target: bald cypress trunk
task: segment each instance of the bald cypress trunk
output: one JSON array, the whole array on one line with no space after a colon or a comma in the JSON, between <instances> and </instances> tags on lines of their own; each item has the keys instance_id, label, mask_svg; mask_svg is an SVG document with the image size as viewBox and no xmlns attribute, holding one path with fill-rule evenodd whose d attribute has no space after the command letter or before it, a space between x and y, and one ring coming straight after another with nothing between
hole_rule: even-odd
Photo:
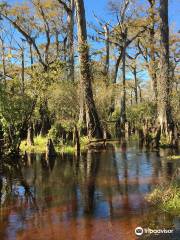
<instances>
[{"instance_id":1,"label":"bald cypress trunk","mask_svg":"<svg viewBox=\"0 0 180 240\"><path fill-rule=\"evenodd\" d=\"M56 152L54 146L54 145L51 139L48 139L46 146L46 160L50 160L49 159L56 156Z\"/></svg>"},{"instance_id":2,"label":"bald cypress trunk","mask_svg":"<svg viewBox=\"0 0 180 240\"><path fill-rule=\"evenodd\" d=\"M123 127L126 121L126 40L123 48L122 58L123 64L122 68L123 82L122 81L123 85L122 83L123 87L122 95L121 104L121 122L123 125Z\"/></svg>"},{"instance_id":3,"label":"bald cypress trunk","mask_svg":"<svg viewBox=\"0 0 180 240\"><path fill-rule=\"evenodd\" d=\"M70 5L71 11L68 12L68 16L67 20L68 24L68 50L69 54L68 59L69 64L68 71L68 79L70 79L73 83L74 81L74 0L71 0L71 4Z\"/></svg>"},{"instance_id":4,"label":"bald cypress trunk","mask_svg":"<svg viewBox=\"0 0 180 240\"><path fill-rule=\"evenodd\" d=\"M148 0L150 4L149 14L151 22L150 25L150 58L150 63L149 68L152 80L153 87L154 93L154 98L156 106L157 106L157 100L158 96L157 87L157 77L156 73L155 52L155 0Z\"/></svg>"},{"instance_id":5,"label":"bald cypress trunk","mask_svg":"<svg viewBox=\"0 0 180 240\"><path fill-rule=\"evenodd\" d=\"M88 135L91 137L103 138L103 134L98 114L96 108L93 96L92 87L92 74L90 68L89 52L89 48L87 42L86 18L85 16L84 1L82 0L75 0L75 3L77 15L78 39L79 50L80 66L80 71L83 90L86 108L86 113L88 122L87 123Z\"/></svg>"},{"instance_id":6,"label":"bald cypress trunk","mask_svg":"<svg viewBox=\"0 0 180 240\"><path fill-rule=\"evenodd\" d=\"M134 77L134 85L135 99L136 105L138 102L138 85L137 72L136 65L133 71Z\"/></svg>"},{"instance_id":7,"label":"bald cypress trunk","mask_svg":"<svg viewBox=\"0 0 180 240\"><path fill-rule=\"evenodd\" d=\"M33 146L34 144L34 131L33 124L34 123L30 122L28 128L27 139L27 143L29 146Z\"/></svg>"},{"instance_id":8,"label":"bald cypress trunk","mask_svg":"<svg viewBox=\"0 0 180 240\"><path fill-rule=\"evenodd\" d=\"M106 78L106 83L108 83L109 71L110 55L110 51L109 36L109 28L107 24L104 26L105 37L106 49L106 54L104 68L103 72L107 79Z\"/></svg>"},{"instance_id":9,"label":"bald cypress trunk","mask_svg":"<svg viewBox=\"0 0 180 240\"><path fill-rule=\"evenodd\" d=\"M158 90L159 90L158 97L158 120L160 124L161 130L161 134L165 134L164 135L169 138L169 143L173 144L174 138L174 123L172 114L172 110L170 102L171 88L171 81L169 75L169 33L168 12L168 0L160 0L160 44L161 48L160 59L160 76Z\"/></svg>"}]
</instances>

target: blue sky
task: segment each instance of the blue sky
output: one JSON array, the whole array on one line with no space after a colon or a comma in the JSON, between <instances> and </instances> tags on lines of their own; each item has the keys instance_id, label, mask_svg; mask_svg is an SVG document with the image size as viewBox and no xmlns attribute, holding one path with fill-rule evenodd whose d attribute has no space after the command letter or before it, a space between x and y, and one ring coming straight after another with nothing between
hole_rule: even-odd
<instances>
[{"instance_id":1,"label":"blue sky","mask_svg":"<svg viewBox=\"0 0 180 240\"><path fill-rule=\"evenodd\" d=\"M88 21L93 21L93 11L99 16L105 19L108 13L107 8L107 4L108 0L84 0L86 8L86 13ZM171 24L174 26L175 23L175 28L176 30L180 30L180 0L169 0L169 16L170 24ZM141 0L142 3L147 4L147 0Z\"/></svg>"},{"instance_id":2,"label":"blue sky","mask_svg":"<svg viewBox=\"0 0 180 240\"><path fill-rule=\"evenodd\" d=\"M110 19L108 18L113 19L113 17L112 15L110 16L107 6L108 4L108 0L84 0L86 11L87 22L93 22L97 23L94 17L94 13L99 17L102 19L108 20ZM172 29L176 32L180 30L180 0L169 0L169 19L170 29ZM145 4L147 7L148 5L148 1L146 0L138 0L140 4ZM93 43L93 47L97 48L101 46L100 43ZM158 4L159 1L160 0L156 0ZM88 29L91 34L92 31ZM118 1L120 0L116 0L114 1Z\"/></svg>"},{"instance_id":3,"label":"blue sky","mask_svg":"<svg viewBox=\"0 0 180 240\"><path fill-rule=\"evenodd\" d=\"M99 16L105 19L107 18L108 10L107 11L107 6L108 0L84 0L85 3L87 20L90 21L94 21L93 12L95 12L97 16ZM175 30L180 30L180 0L169 0L169 16L170 24L174 24L173 25L175 28ZM27 0L8 0L6 1L10 4L20 2L27 2ZM147 4L147 0L140 0L142 4Z\"/></svg>"},{"instance_id":4,"label":"blue sky","mask_svg":"<svg viewBox=\"0 0 180 240\"><path fill-rule=\"evenodd\" d=\"M87 21L90 22L96 22L94 18L93 12L99 17L106 20L110 17L112 20L113 16L109 16L109 14L107 7L108 0L84 0L85 4ZM169 0L169 15L170 25L175 31L179 31L180 29L180 0ZM24 3L28 2L28 0L8 0L6 1L10 4L17 3L19 2ZM97 48L101 47L101 44L99 43L92 43L94 44L90 46L97 49ZM147 6L147 0L139 0L142 4L146 4Z\"/></svg>"}]
</instances>

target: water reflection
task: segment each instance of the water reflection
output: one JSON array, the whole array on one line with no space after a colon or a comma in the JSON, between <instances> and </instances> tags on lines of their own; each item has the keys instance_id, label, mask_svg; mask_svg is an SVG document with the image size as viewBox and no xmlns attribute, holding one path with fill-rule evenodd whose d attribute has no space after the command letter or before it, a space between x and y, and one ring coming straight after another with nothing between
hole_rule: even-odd
<instances>
[{"instance_id":1,"label":"water reflection","mask_svg":"<svg viewBox=\"0 0 180 240\"><path fill-rule=\"evenodd\" d=\"M101 154L100 152L93 152L92 150L88 150L87 155L81 159L80 164L80 171L79 173L81 178L81 182L82 194L84 201L84 212L86 213L90 213L93 211L94 207L94 197L96 180L98 171L99 171L99 165Z\"/></svg>"},{"instance_id":2,"label":"water reflection","mask_svg":"<svg viewBox=\"0 0 180 240\"><path fill-rule=\"evenodd\" d=\"M134 228L138 225L146 227L174 227L178 228L178 218L173 218L150 207L144 200L144 195L153 189L159 182L168 181L173 175L176 168L180 163L177 161L169 162L164 156L169 153L148 152L143 149L139 149L136 143L130 145L123 141L121 144L107 150L100 151L90 150L78 158L76 156L64 154L52 159L46 159L45 155L35 154L26 154L23 160L13 165L1 165L0 178L0 203L1 207L0 216L0 239L39 239L99 239L129 239L127 240L135 239Z\"/></svg>"}]
</instances>

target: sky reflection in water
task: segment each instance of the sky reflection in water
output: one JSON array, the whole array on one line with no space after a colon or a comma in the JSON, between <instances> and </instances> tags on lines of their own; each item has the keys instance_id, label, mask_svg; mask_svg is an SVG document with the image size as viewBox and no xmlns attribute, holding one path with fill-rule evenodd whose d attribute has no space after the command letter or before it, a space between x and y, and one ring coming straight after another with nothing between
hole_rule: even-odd
<instances>
[{"instance_id":1,"label":"sky reflection in water","mask_svg":"<svg viewBox=\"0 0 180 240\"><path fill-rule=\"evenodd\" d=\"M138 226L156 228L154 227L165 228L163 227L180 229L179 218L174 218L164 213L158 212L147 204L144 200L145 194L151 191L157 184L168 181L173 174L175 167L180 164L178 161L170 162L165 157L168 153L163 150L160 152L148 152L141 149L134 143L127 146L117 144L115 147L105 151L89 151L83 154L79 160L75 156L67 155L60 156L56 159L45 160L43 156L32 154L27 157L22 166L11 168L4 167L1 179L1 196L0 231L0 239L4 240L23 239L33 240L66 239L99 239L97 240L116 239L126 240L136 239L134 229ZM155 239L154 235L147 239ZM178 232L174 239L178 238Z\"/></svg>"}]
</instances>

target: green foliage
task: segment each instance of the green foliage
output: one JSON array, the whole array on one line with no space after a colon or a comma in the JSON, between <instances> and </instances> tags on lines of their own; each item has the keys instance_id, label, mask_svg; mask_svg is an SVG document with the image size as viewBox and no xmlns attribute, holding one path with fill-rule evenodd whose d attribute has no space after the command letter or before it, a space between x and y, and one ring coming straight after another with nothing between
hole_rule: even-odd
<instances>
[{"instance_id":1,"label":"green foliage","mask_svg":"<svg viewBox=\"0 0 180 240\"><path fill-rule=\"evenodd\" d=\"M135 141L139 140L139 135L135 134L134 134L130 136L130 140Z\"/></svg>"},{"instance_id":2,"label":"green foliage","mask_svg":"<svg viewBox=\"0 0 180 240\"><path fill-rule=\"evenodd\" d=\"M144 103L140 103L137 105L129 106L127 109L127 120L130 122L135 122L141 124L141 121L144 119L153 119L155 115L155 107L153 103L151 102L142 102Z\"/></svg>"},{"instance_id":3,"label":"green foliage","mask_svg":"<svg viewBox=\"0 0 180 240\"><path fill-rule=\"evenodd\" d=\"M71 154L75 153L75 147L73 146L65 145L60 148L56 148L58 149L58 152L63 153L67 153Z\"/></svg>"},{"instance_id":4,"label":"green foliage","mask_svg":"<svg viewBox=\"0 0 180 240\"><path fill-rule=\"evenodd\" d=\"M34 138L34 145L32 146L27 145L27 141L25 140L21 142L20 149L23 152L31 152L42 153L46 152L46 145L48 140L48 136L46 137L38 136ZM56 152L63 153L75 153L76 149L75 146L74 146L67 144L62 144L62 142L60 142L56 144L55 147ZM80 137L81 151L87 150L87 144L88 146L89 141L88 137L82 137L81 139ZM52 134L51 137L53 136L54 133L48 133L51 134ZM54 127L52 131L52 132L54 131Z\"/></svg>"},{"instance_id":5,"label":"green foliage","mask_svg":"<svg viewBox=\"0 0 180 240\"><path fill-rule=\"evenodd\" d=\"M99 116L100 114L101 119L108 119L109 117L109 108L113 99L114 92L113 94L114 87L111 85L107 85L107 79L105 79L105 77L99 74L98 74L94 76L95 80L93 85L95 96L96 105L98 110Z\"/></svg>"},{"instance_id":6,"label":"green foliage","mask_svg":"<svg viewBox=\"0 0 180 240\"><path fill-rule=\"evenodd\" d=\"M160 145L163 149L163 146L165 148L171 145L171 141L170 137L162 134L160 140Z\"/></svg>"},{"instance_id":7,"label":"green foliage","mask_svg":"<svg viewBox=\"0 0 180 240\"><path fill-rule=\"evenodd\" d=\"M73 126L75 122L77 122L79 111L79 105L78 101L77 88L78 88L77 84L69 82L70 81L60 81L60 82L52 84L50 88L48 89L47 94L48 94L49 106L50 111L54 113L58 122L60 122L63 127L66 128L72 127L72 124Z\"/></svg>"},{"instance_id":8,"label":"green foliage","mask_svg":"<svg viewBox=\"0 0 180 240\"><path fill-rule=\"evenodd\" d=\"M168 156L167 159L175 160L179 160L180 159L180 155L171 155L173 156Z\"/></svg>"},{"instance_id":9,"label":"green foliage","mask_svg":"<svg viewBox=\"0 0 180 240\"><path fill-rule=\"evenodd\" d=\"M120 108L116 108L114 112L112 114L112 120L117 121L120 115Z\"/></svg>"},{"instance_id":10,"label":"green foliage","mask_svg":"<svg viewBox=\"0 0 180 240\"><path fill-rule=\"evenodd\" d=\"M146 200L154 205L158 206L160 208L164 211L168 212L172 214L179 215L180 213L180 187L176 184L172 184L168 186L161 186L154 189L151 193L147 195Z\"/></svg>"},{"instance_id":11,"label":"green foliage","mask_svg":"<svg viewBox=\"0 0 180 240\"><path fill-rule=\"evenodd\" d=\"M64 130L60 124L56 123L56 124L52 126L48 133L48 137L52 139L55 145L61 145L63 144L63 140L61 136L62 135L62 131L64 131Z\"/></svg>"},{"instance_id":12,"label":"green foliage","mask_svg":"<svg viewBox=\"0 0 180 240\"><path fill-rule=\"evenodd\" d=\"M20 87L17 80L15 79L14 81L9 84L8 88L5 88L1 83L0 88L0 95L1 93L0 102L0 124L1 124L4 135L4 137L10 148L10 149L15 150L18 146L20 142L21 138L21 133L23 126L23 125L28 118L28 117L31 113L32 105L32 99L26 94L22 94L20 90Z\"/></svg>"},{"instance_id":13,"label":"green foliage","mask_svg":"<svg viewBox=\"0 0 180 240\"><path fill-rule=\"evenodd\" d=\"M89 144L89 138L86 136L84 136L80 138L80 143L82 148L83 146L83 148ZM93 140L92 138L91 140Z\"/></svg>"},{"instance_id":14,"label":"green foliage","mask_svg":"<svg viewBox=\"0 0 180 240\"><path fill-rule=\"evenodd\" d=\"M34 152L41 153L46 151L47 138L46 137L36 136L38 137L34 138L34 145L32 146L27 145L27 141L25 140L21 142L20 149L23 152Z\"/></svg>"},{"instance_id":15,"label":"green foliage","mask_svg":"<svg viewBox=\"0 0 180 240\"><path fill-rule=\"evenodd\" d=\"M46 0L44 1L37 1L39 4L28 4L24 3L9 5L5 3L0 4L2 19L2 50L1 69L5 63L5 71L8 77L1 76L2 82L8 79L6 89L2 83L0 86L0 123L2 126L5 138L15 149L21 139L21 131L24 123L28 125L28 117L33 122L37 121L42 123L44 118L53 125L47 137L51 137L56 145L62 145L62 131L73 133L74 123L79 127L78 123L80 108L80 100L84 98L82 88L80 90L79 67L74 57L75 77L75 81L71 82L68 78L71 61L71 56L68 56L73 48L75 54L77 51L75 42L71 48L69 40L72 38L63 38L72 31L67 31L66 12L58 2L54 0ZM137 41L131 41L131 46L127 44L127 50L132 47L136 50L131 55L136 55L137 42L141 44L143 54L147 55L151 47L149 43L149 32L146 26L151 24L151 19L144 14L142 17L138 9L135 15L134 8L128 12L126 7L122 24L118 23L111 27L107 25L109 29L109 36L104 35L106 31L98 31L97 41L99 41L103 34L103 39L107 37L111 40L109 55L109 72L104 71L105 66L108 54L105 50L104 46L97 49L92 49L88 42L83 42L79 47L79 53L82 54L90 49L91 61L85 62L84 66L90 68L92 75L93 94L97 111L103 126L111 133L111 136L117 136L115 126L107 126L107 120L116 121L120 115L120 101L123 91L122 80L121 61L118 71L118 79L116 84L111 84L114 77L114 69L121 52L119 46L125 44L124 40L130 39L135 40L137 35ZM147 80L147 71L151 75L151 67L137 55L136 59L127 58L126 79L126 98L127 120L136 128L140 127L143 119L153 119L155 115L155 107L152 100L153 92L151 84L151 79ZM172 84L171 100L173 107L173 116L176 123L180 120L179 107L179 86ZM145 102L136 104L131 106L135 101L134 91L135 87L134 79L131 79L130 73L135 66L137 68L138 90L138 103L140 99ZM172 66L176 64L174 56L178 47L178 38L170 36L171 52L172 57L171 60ZM15 34L12 41L11 31L7 33L7 37L3 39L4 26L8 21L12 26L12 30L14 28L22 34ZM160 70L158 64L159 58L158 55L155 63L154 70L157 76ZM167 138L161 137L161 145L168 145L169 141ZM25 93L22 95L22 81L21 76L24 71L24 83ZM120 5L112 3L112 11L119 9ZM24 56L25 68L22 69L22 50L24 50ZM30 66L30 51L32 49L33 66ZM174 69L174 80L178 80L177 69ZM159 40L156 39L155 49L159 47ZM40 112L41 107L45 109L44 117ZM36 105L31 114L32 105L35 100ZM141 79L139 70L142 70L143 78ZM82 145L87 142L87 139L83 139ZM123 37L126 29L127 39ZM154 137L152 133L148 133L150 138ZM46 37L50 39L46 43ZM86 81L86 72L84 78Z\"/></svg>"},{"instance_id":16,"label":"green foliage","mask_svg":"<svg viewBox=\"0 0 180 240\"><path fill-rule=\"evenodd\" d=\"M56 145L59 141L59 137L57 128L55 126L51 127L51 128L48 133L48 137L53 140L53 141Z\"/></svg>"}]
</instances>

